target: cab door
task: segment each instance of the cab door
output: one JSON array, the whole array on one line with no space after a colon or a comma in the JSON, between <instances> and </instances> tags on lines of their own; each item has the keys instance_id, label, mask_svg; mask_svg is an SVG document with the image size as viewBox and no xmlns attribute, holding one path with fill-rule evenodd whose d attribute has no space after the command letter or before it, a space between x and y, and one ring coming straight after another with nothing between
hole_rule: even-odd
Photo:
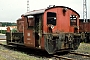
<instances>
[{"instance_id":1,"label":"cab door","mask_svg":"<svg viewBox=\"0 0 90 60\"><path fill-rule=\"evenodd\" d=\"M24 24L24 42L25 46L31 47L35 47L35 39L34 26L34 19L32 18L27 18L23 21L25 21Z\"/></svg>"}]
</instances>

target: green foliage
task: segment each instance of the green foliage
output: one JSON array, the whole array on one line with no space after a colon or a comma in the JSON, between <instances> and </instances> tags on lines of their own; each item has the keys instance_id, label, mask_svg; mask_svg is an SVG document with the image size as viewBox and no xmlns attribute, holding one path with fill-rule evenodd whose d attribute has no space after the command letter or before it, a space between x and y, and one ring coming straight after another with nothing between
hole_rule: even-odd
<instances>
[{"instance_id":1,"label":"green foliage","mask_svg":"<svg viewBox=\"0 0 90 60\"><path fill-rule=\"evenodd\" d=\"M17 31L17 29L15 27L13 30L12 28L12 33L18 32Z\"/></svg>"},{"instance_id":2,"label":"green foliage","mask_svg":"<svg viewBox=\"0 0 90 60\"><path fill-rule=\"evenodd\" d=\"M5 34L6 32L6 30L0 30L0 33Z\"/></svg>"},{"instance_id":3,"label":"green foliage","mask_svg":"<svg viewBox=\"0 0 90 60\"><path fill-rule=\"evenodd\" d=\"M16 26L17 24L16 23L6 22L2 22L2 24L3 28L5 26Z\"/></svg>"}]
</instances>

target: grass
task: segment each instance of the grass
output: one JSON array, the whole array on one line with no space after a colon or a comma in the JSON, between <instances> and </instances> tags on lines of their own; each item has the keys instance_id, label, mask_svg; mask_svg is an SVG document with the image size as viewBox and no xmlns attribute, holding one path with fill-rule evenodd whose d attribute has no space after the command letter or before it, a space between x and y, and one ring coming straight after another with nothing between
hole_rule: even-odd
<instances>
[{"instance_id":1,"label":"grass","mask_svg":"<svg viewBox=\"0 0 90 60\"><path fill-rule=\"evenodd\" d=\"M77 50L77 51L82 52L89 53L90 55L90 43L80 43L80 45L78 49Z\"/></svg>"},{"instance_id":2,"label":"grass","mask_svg":"<svg viewBox=\"0 0 90 60\"><path fill-rule=\"evenodd\" d=\"M10 60L43 60L34 56L30 56L24 53L15 51L7 50L0 50L1 53L0 54L1 54L0 59L1 60L7 60L5 59Z\"/></svg>"},{"instance_id":3,"label":"grass","mask_svg":"<svg viewBox=\"0 0 90 60\"><path fill-rule=\"evenodd\" d=\"M5 58L0 55L0 60L7 60Z\"/></svg>"},{"instance_id":4,"label":"grass","mask_svg":"<svg viewBox=\"0 0 90 60\"><path fill-rule=\"evenodd\" d=\"M0 41L1 44L6 44L6 41Z\"/></svg>"},{"instance_id":5,"label":"grass","mask_svg":"<svg viewBox=\"0 0 90 60\"><path fill-rule=\"evenodd\" d=\"M13 52L12 54L11 52L11 56L18 60L40 60L40 59L33 56L30 56L22 52L23 53L17 52Z\"/></svg>"}]
</instances>

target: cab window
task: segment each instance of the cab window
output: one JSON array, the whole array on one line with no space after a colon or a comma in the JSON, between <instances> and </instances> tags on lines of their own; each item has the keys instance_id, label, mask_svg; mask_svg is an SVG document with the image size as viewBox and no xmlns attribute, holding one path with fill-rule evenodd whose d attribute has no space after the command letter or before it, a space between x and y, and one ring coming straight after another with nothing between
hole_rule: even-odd
<instances>
[{"instance_id":1,"label":"cab window","mask_svg":"<svg viewBox=\"0 0 90 60\"><path fill-rule=\"evenodd\" d=\"M47 24L57 25L56 24L56 13L54 12L47 12Z\"/></svg>"},{"instance_id":2,"label":"cab window","mask_svg":"<svg viewBox=\"0 0 90 60\"><path fill-rule=\"evenodd\" d=\"M70 25L72 26L76 26L77 24L77 16L75 15L70 15Z\"/></svg>"}]
</instances>

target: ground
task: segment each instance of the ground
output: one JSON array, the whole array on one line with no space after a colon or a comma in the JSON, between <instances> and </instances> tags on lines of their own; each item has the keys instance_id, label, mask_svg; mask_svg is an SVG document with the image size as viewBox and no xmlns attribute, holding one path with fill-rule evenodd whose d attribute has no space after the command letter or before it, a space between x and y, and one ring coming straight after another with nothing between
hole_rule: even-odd
<instances>
[{"instance_id":1,"label":"ground","mask_svg":"<svg viewBox=\"0 0 90 60\"><path fill-rule=\"evenodd\" d=\"M11 50L0 45L0 60L49 60L50 58L43 57L41 56L37 56L32 54L28 54L24 52L19 51L11 49ZM90 54L90 43L81 43L79 47L76 51L81 52L82 52ZM6 43L4 42L3 42L4 44ZM0 43L2 43L1 41Z\"/></svg>"}]
</instances>

